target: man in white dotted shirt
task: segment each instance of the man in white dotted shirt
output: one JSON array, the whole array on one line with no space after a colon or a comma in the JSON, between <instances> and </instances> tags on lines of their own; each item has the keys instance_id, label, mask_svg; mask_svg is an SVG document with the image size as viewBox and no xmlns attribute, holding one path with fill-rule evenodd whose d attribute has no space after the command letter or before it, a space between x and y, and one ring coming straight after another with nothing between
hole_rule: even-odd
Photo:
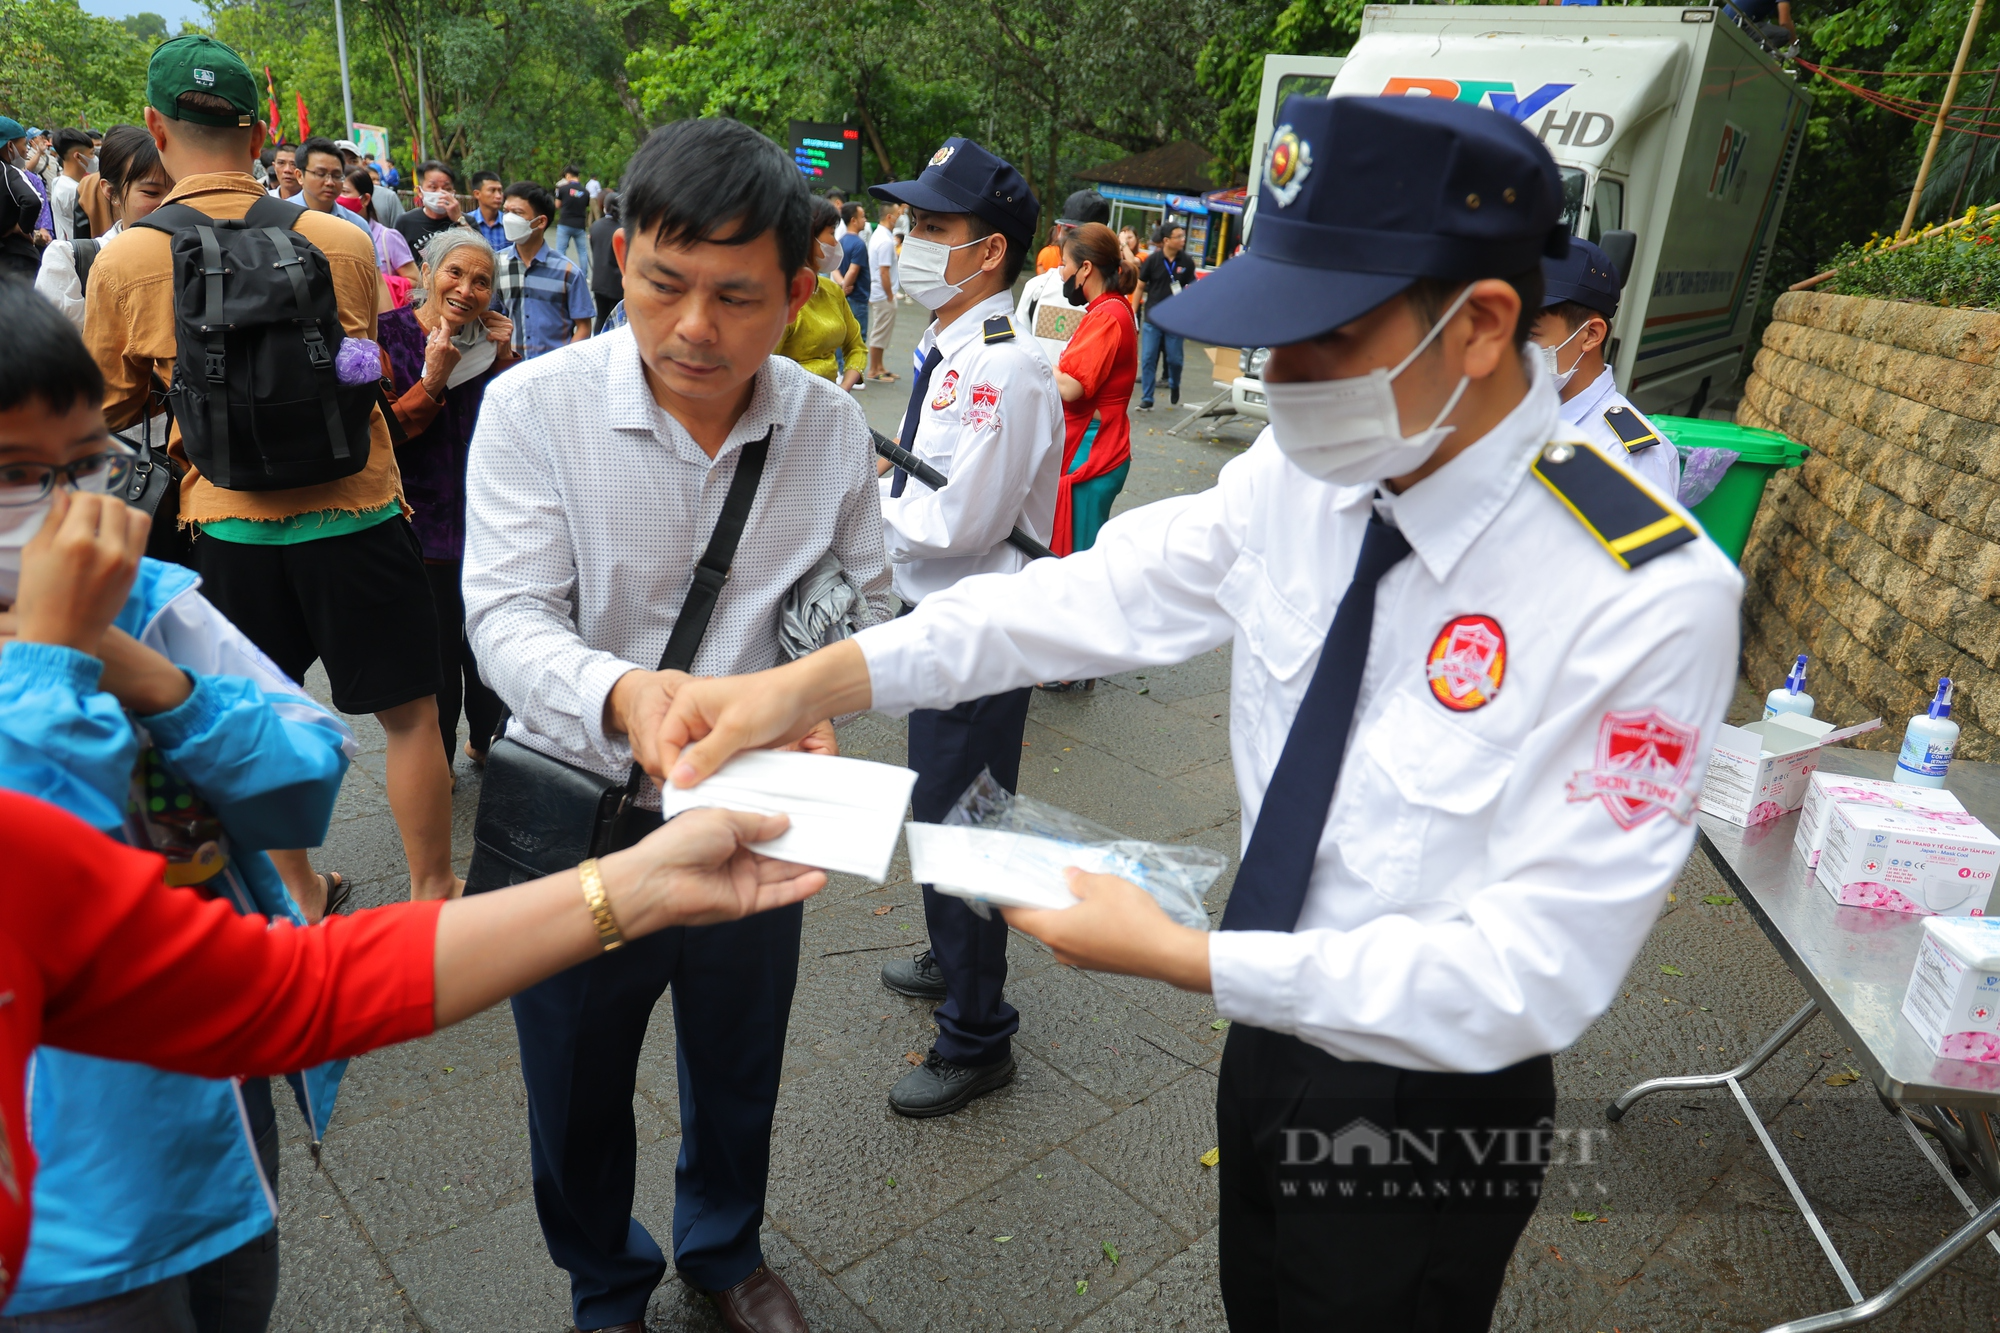
<instances>
[{"instance_id":1,"label":"man in white dotted shirt","mask_svg":"<svg viewBox=\"0 0 2000 1333\"><path fill-rule=\"evenodd\" d=\"M1568 425L1525 340L1540 306L1541 258L1565 253L1558 169L1528 127L1494 111L1437 98L1292 96L1276 119L1249 248L1158 311L1173 332L1223 346L1266 346L1271 429L1206 492L1147 504L1110 521L1090 551L955 585L904 617L749 681L699 681L679 693L662 734L675 784L691 786L736 748L785 740L829 709L929 707L1038 679L1112 674L1232 645L1231 743L1247 838L1218 930L1189 929L1125 879L1069 872L1073 907L1006 914L1066 962L1207 991L1231 1026L1218 1080L1220 1290L1239 1333L1295 1329L1484 1329L1551 1162L1579 1160L1575 1124L1557 1123L1552 1054L1575 1040L1614 998L1693 844L1692 801L1734 684L1740 576L1684 512Z\"/></svg>"},{"instance_id":2,"label":"man in white dotted shirt","mask_svg":"<svg viewBox=\"0 0 2000 1333\"><path fill-rule=\"evenodd\" d=\"M623 779L634 760L659 773L655 736L678 675L656 670L740 467L763 467L740 539L690 669L699 675L753 671L778 662L780 609L787 593L830 550L867 598L867 620L886 614L888 582L871 441L861 410L833 385L770 353L815 287L807 256L810 194L785 152L734 120L681 121L655 132L630 163L613 253L623 272L628 326L524 364L489 387L469 458L465 596L468 630L488 680L512 711L508 739L606 778ZM631 1213L635 1178L634 1077L650 1014L666 986L673 986L683 1139L676 1174L672 1253L681 1278L712 1295L730 1329L793 1333L806 1328L795 1301L760 1253L770 1129L796 973L802 914L795 906L729 924L662 932L573 969L515 998L538 1214L552 1259L570 1273L576 1328L636 1331L667 1265L660 1246ZM824 719L804 748L833 750ZM657 811L658 789L648 784L638 802Z\"/></svg>"}]
</instances>

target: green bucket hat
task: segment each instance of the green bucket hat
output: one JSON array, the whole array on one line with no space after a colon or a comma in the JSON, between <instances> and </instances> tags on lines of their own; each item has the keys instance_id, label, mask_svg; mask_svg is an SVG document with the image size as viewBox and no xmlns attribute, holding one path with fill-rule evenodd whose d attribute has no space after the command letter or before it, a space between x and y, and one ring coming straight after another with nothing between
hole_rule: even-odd
<instances>
[{"instance_id":1,"label":"green bucket hat","mask_svg":"<svg viewBox=\"0 0 2000 1333\"><path fill-rule=\"evenodd\" d=\"M245 127L260 123L257 89L248 67L231 47L205 34L189 34L169 40L155 49L148 66L147 103L163 116L202 125L226 127ZM177 99L187 92L209 93L228 102L234 114L192 110L179 105Z\"/></svg>"}]
</instances>

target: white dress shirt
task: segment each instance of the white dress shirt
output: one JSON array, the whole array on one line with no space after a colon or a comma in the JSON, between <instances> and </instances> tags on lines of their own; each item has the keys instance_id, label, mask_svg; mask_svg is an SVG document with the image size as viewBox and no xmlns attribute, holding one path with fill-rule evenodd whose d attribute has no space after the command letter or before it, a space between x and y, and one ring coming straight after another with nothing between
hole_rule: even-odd
<instances>
[{"instance_id":1,"label":"white dress shirt","mask_svg":"<svg viewBox=\"0 0 2000 1333\"><path fill-rule=\"evenodd\" d=\"M1053 371L1035 343L1017 328L1014 339L986 344L984 321L1011 313L1010 293L999 292L965 312L940 332L934 321L917 344L913 364L920 367L935 345L943 355L928 386L914 442L900 443L947 477L949 485L935 492L912 476L900 497L892 497L894 471L880 478L881 509L896 594L910 604L973 574L1013 572L1027 564L1028 557L1005 541L1014 526L1047 545L1052 536L1062 452L1063 411Z\"/></svg>"},{"instance_id":2,"label":"white dress shirt","mask_svg":"<svg viewBox=\"0 0 2000 1333\"><path fill-rule=\"evenodd\" d=\"M1607 1007L1692 846L1691 804L1735 681L1740 575L1714 544L1701 538L1627 572L1529 469L1539 449L1579 434L1561 423L1551 381L1532 373L1530 394L1494 431L1399 497L1318 482L1289 462L1266 431L1249 452L1226 466L1213 490L1145 505L1111 520L1092 549L1009 576L968 579L906 617L860 634L878 711L933 708L1027 684L1175 663L1232 639L1231 737L1245 845L1357 558L1370 510L1378 508L1407 535L1414 552L1381 579L1366 669L1345 759L1296 931L1213 932L1208 945L1215 1002L1221 1016L1298 1037L1339 1057L1425 1070L1489 1071L1569 1045ZM1628 781L1636 765L1653 780L1646 800L1618 805L1598 791ZM1471 617L1487 617L1504 636L1504 661L1489 630Z\"/></svg>"},{"instance_id":3,"label":"white dress shirt","mask_svg":"<svg viewBox=\"0 0 2000 1333\"><path fill-rule=\"evenodd\" d=\"M734 476L741 447L773 431L767 462L730 573L691 669L698 675L760 671L779 662L778 623L785 593L830 549L867 598L867 620L886 617L888 584L870 435L859 406L829 382L775 355L757 372L750 404L713 461L653 398L629 327L523 362L489 384L468 457L464 589L467 631L487 680L513 712L506 734L517 742L607 777L623 777L631 763L629 745L603 732L604 701L623 673L656 668ZM649 785L643 804L657 806L657 790Z\"/></svg>"},{"instance_id":4,"label":"white dress shirt","mask_svg":"<svg viewBox=\"0 0 2000 1333\"><path fill-rule=\"evenodd\" d=\"M1680 458L1675 446L1662 433L1658 443L1631 454L1605 419L1604 413L1616 407L1623 407L1645 420L1644 416L1617 390L1612 370L1608 365L1587 388L1561 405L1563 419L1582 430L1587 437L1615 459L1625 462L1633 472L1649 481L1668 498L1677 497L1680 478Z\"/></svg>"},{"instance_id":5,"label":"white dress shirt","mask_svg":"<svg viewBox=\"0 0 2000 1333\"><path fill-rule=\"evenodd\" d=\"M1032 334L1051 365L1057 365L1086 308L1072 305L1063 295L1063 280L1060 266L1027 280L1015 312L1015 324L1024 337ZM1038 318L1038 312L1046 306L1051 314L1061 311L1074 312L1068 320ZM1036 330L1044 327L1062 329L1063 337L1046 336Z\"/></svg>"},{"instance_id":6,"label":"white dress shirt","mask_svg":"<svg viewBox=\"0 0 2000 1333\"><path fill-rule=\"evenodd\" d=\"M35 290L63 313L81 333L84 327L86 300L84 286L75 266L74 240L56 240L44 249L35 283ZM124 224L120 221L114 224L99 241L100 247L122 233Z\"/></svg>"},{"instance_id":7,"label":"white dress shirt","mask_svg":"<svg viewBox=\"0 0 2000 1333\"><path fill-rule=\"evenodd\" d=\"M50 205L52 214L53 238L65 242L74 240L74 215L79 183L64 173L57 176L51 185Z\"/></svg>"}]
</instances>

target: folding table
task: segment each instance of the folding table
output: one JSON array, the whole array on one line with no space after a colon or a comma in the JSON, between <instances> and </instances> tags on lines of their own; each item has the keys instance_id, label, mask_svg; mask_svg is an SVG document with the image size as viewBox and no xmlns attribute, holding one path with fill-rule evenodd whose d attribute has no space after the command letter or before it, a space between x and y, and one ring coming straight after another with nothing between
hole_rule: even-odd
<instances>
[{"instance_id":1,"label":"folding table","mask_svg":"<svg viewBox=\"0 0 2000 1333\"><path fill-rule=\"evenodd\" d=\"M1720 1074L1656 1078L1638 1083L1606 1108L1607 1118L1617 1122L1636 1101L1655 1092L1728 1087L1854 1304L1843 1309L1783 1323L1767 1333L1810 1333L1859 1325L1881 1316L1983 1238L2000 1254L2000 1177L2000 1065L1935 1057L1900 1013L1923 931L1921 916L1837 905L1794 849L1798 812L1747 829L1699 813L1699 844L1754 918L1811 998L1736 1067ZM1814 1014L1823 1012L1883 1101L1965 1210L1969 1220L1879 1293L1865 1298L1740 1084L1803 1030ZM2000 764L1956 762L1945 785L1985 824L2000 830ZM1834 748L1823 751L1819 769L1827 773L1888 779L1893 775L1894 754ZM1961 1186L1952 1165L1979 1182L1992 1202L1977 1206Z\"/></svg>"}]
</instances>

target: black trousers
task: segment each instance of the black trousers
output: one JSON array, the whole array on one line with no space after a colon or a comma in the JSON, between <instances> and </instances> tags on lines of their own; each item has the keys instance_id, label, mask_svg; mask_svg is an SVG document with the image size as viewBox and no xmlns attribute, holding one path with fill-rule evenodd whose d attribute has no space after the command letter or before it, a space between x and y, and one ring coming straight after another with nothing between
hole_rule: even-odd
<instances>
[{"instance_id":1,"label":"black trousers","mask_svg":"<svg viewBox=\"0 0 2000 1333\"><path fill-rule=\"evenodd\" d=\"M997 911L983 921L961 899L939 894L925 884L923 897L931 950L943 973L948 997L933 1013L940 1033L935 1048L946 1059L964 1065L987 1065L1008 1057L1019 1014L1005 999L1007 926ZM912 817L921 822L940 822L984 768L1009 792L1018 786L1021 744L1032 690L1025 688L966 702L947 710L916 710L909 715L908 761L918 775L912 794Z\"/></svg>"},{"instance_id":2,"label":"black trousers","mask_svg":"<svg viewBox=\"0 0 2000 1333\"><path fill-rule=\"evenodd\" d=\"M1555 1106L1552 1060L1544 1055L1489 1074L1430 1073L1338 1059L1295 1038L1237 1023L1228 1034L1218 1091L1221 1289L1229 1322L1235 1333L1375 1333L1481 1333L1488 1328L1512 1251L1537 1204L1555 1136L1549 1127Z\"/></svg>"},{"instance_id":3,"label":"black trousers","mask_svg":"<svg viewBox=\"0 0 2000 1333\"><path fill-rule=\"evenodd\" d=\"M593 292L596 311L596 318L592 333L603 333L605 326L605 322L623 297L599 292Z\"/></svg>"},{"instance_id":4,"label":"black trousers","mask_svg":"<svg viewBox=\"0 0 2000 1333\"><path fill-rule=\"evenodd\" d=\"M724 1290L747 1277L764 1261L758 1233L764 1217L771 1127L798 964L803 908L796 904L731 923L664 930L567 970L518 994L512 1002L529 1102L531 1162L538 1218L551 1259L570 1274L574 1323L585 1331L641 1319L667 1267L660 1245L633 1214L637 1147L633 1105L638 1061L651 1013L667 987L673 988L681 1143L676 1169L672 1238L673 1264L693 1286Z\"/></svg>"},{"instance_id":5,"label":"black trousers","mask_svg":"<svg viewBox=\"0 0 2000 1333\"><path fill-rule=\"evenodd\" d=\"M436 610L440 681L437 698L440 727L448 768L457 761L456 731L461 707L468 723L469 739L475 749L486 750L500 724L504 707L498 695L482 681L474 653L465 632L461 582L463 561L425 559L424 564Z\"/></svg>"}]
</instances>

